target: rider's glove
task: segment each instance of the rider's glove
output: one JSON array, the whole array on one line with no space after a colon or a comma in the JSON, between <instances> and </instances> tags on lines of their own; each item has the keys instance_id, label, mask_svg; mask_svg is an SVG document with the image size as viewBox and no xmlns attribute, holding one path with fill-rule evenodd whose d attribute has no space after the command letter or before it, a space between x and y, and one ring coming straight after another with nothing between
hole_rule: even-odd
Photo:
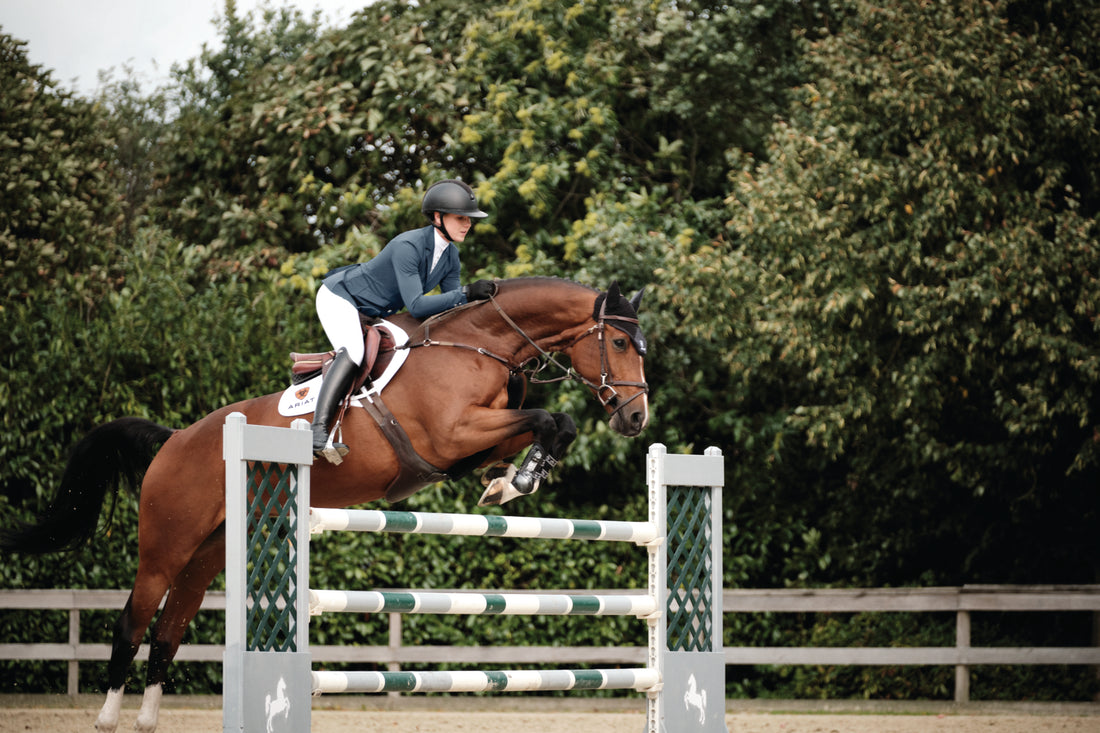
<instances>
[{"instance_id":1,"label":"rider's glove","mask_svg":"<svg viewBox=\"0 0 1100 733\"><path fill-rule=\"evenodd\" d=\"M468 301L485 300L496 294L497 290L497 286L495 282L490 280L479 280L462 288Z\"/></svg>"}]
</instances>

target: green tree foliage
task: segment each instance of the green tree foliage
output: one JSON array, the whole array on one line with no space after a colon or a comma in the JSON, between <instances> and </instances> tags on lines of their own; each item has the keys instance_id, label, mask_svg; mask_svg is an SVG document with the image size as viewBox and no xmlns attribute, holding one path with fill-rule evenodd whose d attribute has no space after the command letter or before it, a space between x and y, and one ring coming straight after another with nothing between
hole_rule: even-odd
<instances>
[{"instance_id":1,"label":"green tree foliage","mask_svg":"<svg viewBox=\"0 0 1100 733\"><path fill-rule=\"evenodd\" d=\"M118 286L125 261L115 244L115 234L122 221L119 176L110 162L114 145L101 108L58 88L50 72L28 62L24 43L0 32L0 171L0 248L3 295L0 304L0 403L3 407L0 419L5 437L0 442L0 458L6 463L3 480L6 494L34 498L37 483L30 475L46 473L57 452L36 450L43 440L72 438L72 422L83 409L70 402L44 399L40 386L61 394L67 389L64 344L51 340L58 318L69 332L81 333L99 312L104 298Z\"/></svg>"},{"instance_id":2,"label":"green tree foliage","mask_svg":"<svg viewBox=\"0 0 1100 733\"><path fill-rule=\"evenodd\" d=\"M469 24L461 71L473 86L473 105L457 135L460 158L476 158L484 192L502 221L493 223L498 233L512 243L517 255L509 273L541 272L562 260L570 273L584 260L576 241L628 193L660 187L668 205L686 205L724 193L725 149L733 144L759 147L772 116L785 105L786 87L801 76L801 63L793 48L797 20L808 21L819 13L814 3L775 3L769 8L738 3L716 7L706 3L580 3L557 6L532 1L507 4ZM669 231L660 219L646 218L645 225L662 232Z\"/></svg>"},{"instance_id":3,"label":"green tree foliage","mask_svg":"<svg viewBox=\"0 0 1100 733\"><path fill-rule=\"evenodd\" d=\"M1095 162L1099 151L1096 129L1096 45L1042 23L1013 17L1011 4L978 4L964 11L919 3L897 3L888 10L862 5L851 22L812 46L816 82L803 88L789 121L775 127L766 162L742 157L734 171L728 234L732 244L677 261L678 298L690 307L699 295L749 302L744 316L738 304L725 324L714 309L701 319L710 338L736 337L739 347L723 356L744 412L773 427L771 438L775 500L787 503L819 540L820 570L806 569L812 579L865 582L909 582L931 567L943 582L1093 580L1098 572L1095 553L1081 553L1097 515L1098 458L1100 251L1096 244ZM1004 553L1026 542L1042 543L1042 554ZM1065 139L1053 134L1069 120L1082 123ZM1095 9L1083 8L1081 22L1095 19Z\"/></svg>"},{"instance_id":4,"label":"green tree foliage","mask_svg":"<svg viewBox=\"0 0 1100 733\"><path fill-rule=\"evenodd\" d=\"M316 41L319 25L316 15L309 20L292 8L275 9L265 3L254 13L239 16L234 0L226 0L225 13L216 20L224 46L219 49L205 49L199 58L173 70L175 79L170 100L176 117L160 142L155 161L158 183L150 215L177 236L223 253L254 253L274 244L288 246L313 239L301 211L290 214L283 195L290 182L273 189L260 169L266 155L251 124L251 114L259 93L281 83L285 67Z\"/></svg>"},{"instance_id":5,"label":"green tree foliage","mask_svg":"<svg viewBox=\"0 0 1100 733\"><path fill-rule=\"evenodd\" d=\"M472 18L465 4L440 1L414 6L401 2L374 3L362 10L347 28L328 31L307 48L300 44L303 29L283 25L258 37L227 8L226 51L203 57L214 77L207 79L191 70L187 75L178 137L169 143L162 202L178 233L235 248L261 242L303 251L343 237L353 227L375 226L386 238L416 220L415 207L424 184L454 174L476 183L495 217L479 229L479 252L471 252L475 269L520 253L509 274L551 270L557 260L576 261L564 235L590 212L589 195L621 182L626 189L667 183L681 200L695 190L713 196L722 193L725 148L733 142L759 148L768 121L784 104L785 90L801 72L793 46L796 26L816 16L815 4L779 3L773 9L732 7L714 10L693 3L655 7L648 3L560 5L526 1L492 7ZM238 68L232 57L256 58L260 49L291 49L267 64ZM727 92L749 111L731 127L719 102ZM735 49L712 55L714 41L729 34L746 40ZM651 29L643 53L631 50L640 24ZM224 93L222 67L233 68L232 96ZM217 150L198 148L193 141L217 141ZM703 99L709 104L702 114L689 101Z\"/></svg>"},{"instance_id":6,"label":"green tree foliage","mask_svg":"<svg viewBox=\"0 0 1100 733\"><path fill-rule=\"evenodd\" d=\"M4 107L0 119L0 170L4 171L0 195L0 254L3 265L3 290L5 302L25 302L41 291L68 284L65 278L76 278L98 292L111 280L111 269L117 262L112 245L112 235L120 213L117 201L118 188L113 169L106 165L113 141L103 134L101 112L96 106L59 89L50 72L28 62L24 43L0 31L0 99Z\"/></svg>"},{"instance_id":7,"label":"green tree foliage","mask_svg":"<svg viewBox=\"0 0 1100 733\"><path fill-rule=\"evenodd\" d=\"M655 179L674 187L675 200L705 200L726 192L726 151L732 147L761 154L774 118L785 114L791 87L804 81L806 72L798 46L799 38L816 36L829 22L834 10L826 3L785 1L768 3L732 2L636 3L614 12L605 57L622 59L618 82L626 98L616 102L616 113L626 131L618 157L626 154Z\"/></svg>"},{"instance_id":8,"label":"green tree foliage","mask_svg":"<svg viewBox=\"0 0 1100 733\"><path fill-rule=\"evenodd\" d=\"M96 97L96 106L103 110L102 123L106 137L113 142L109 149L111 157L104 161L108 169L114 172L121 190L120 204L124 220L118 225L119 246L124 249L131 247L139 224L145 221L146 209L155 187L162 136L170 129L168 103L165 92L159 89L149 93L143 92L141 82L133 70L124 66L122 76L116 79L113 72L101 72Z\"/></svg>"}]
</instances>

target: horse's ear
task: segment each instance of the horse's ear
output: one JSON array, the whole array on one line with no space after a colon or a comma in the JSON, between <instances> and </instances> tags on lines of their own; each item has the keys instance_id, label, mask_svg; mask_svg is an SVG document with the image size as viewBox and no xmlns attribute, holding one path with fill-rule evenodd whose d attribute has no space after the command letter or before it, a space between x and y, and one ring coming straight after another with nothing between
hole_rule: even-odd
<instances>
[{"instance_id":1,"label":"horse's ear","mask_svg":"<svg viewBox=\"0 0 1100 733\"><path fill-rule=\"evenodd\" d=\"M634 309L635 313L639 313L641 301L645 290L644 286L631 298L630 303Z\"/></svg>"},{"instance_id":2,"label":"horse's ear","mask_svg":"<svg viewBox=\"0 0 1100 733\"><path fill-rule=\"evenodd\" d=\"M620 299L621 295L617 279L616 281L612 281L607 291L607 298L609 302L614 302Z\"/></svg>"}]
</instances>

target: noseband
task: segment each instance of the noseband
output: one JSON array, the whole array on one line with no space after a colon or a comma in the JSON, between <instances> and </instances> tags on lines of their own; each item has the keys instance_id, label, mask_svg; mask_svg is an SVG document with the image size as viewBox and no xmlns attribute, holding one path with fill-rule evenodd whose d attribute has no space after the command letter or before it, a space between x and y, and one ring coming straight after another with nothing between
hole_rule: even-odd
<instances>
[{"instance_id":1,"label":"noseband","mask_svg":"<svg viewBox=\"0 0 1100 733\"><path fill-rule=\"evenodd\" d=\"M510 360L482 348L459 343L435 341L430 338L428 328L431 319L425 323L425 336L422 342L407 347L438 345L468 349L497 360L506 365L513 372L525 372L533 384L548 384L566 381L576 381L590 388L596 395L602 406L611 408L615 415L640 396L648 394L648 383L613 379L610 370L605 333L608 326L607 321L619 321L636 325L639 319L606 314L606 298L602 305L596 323L574 339L563 350L572 348L589 336L596 335L599 344L601 365L600 383L595 383L569 366L565 366L550 353L537 344L501 307L493 295L488 298L503 320L540 354L517 365ZM561 376L543 379L537 376L552 364L562 372ZM642 389L624 401L615 387L638 387Z\"/></svg>"}]
</instances>

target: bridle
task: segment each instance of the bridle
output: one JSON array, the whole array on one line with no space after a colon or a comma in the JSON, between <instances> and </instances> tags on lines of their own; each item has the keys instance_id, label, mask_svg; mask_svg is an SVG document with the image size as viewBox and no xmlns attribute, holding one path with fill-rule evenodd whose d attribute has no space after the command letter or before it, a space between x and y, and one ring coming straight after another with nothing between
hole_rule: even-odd
<instances>
[{"instance_id":1,"label":"bridle","mask_svg":"<svg viewBox=\"0 0 1100 733\"><path fill-rule=\"evenodd\" d=\"M601 380L598 384L578 373L571 366L567 367L558 362L551 353L547 352L540 347L521 330L493 300L501 316L534 347L540 352L539 366L528 374L532 383L543 384L559 382L567 380L578 381L593 390L603 407L610 407L617 413L640 396L648 394L648 384L644 382L611 379L605 334L608 326L607 321L618 321L638 325L638 318L606 314L606 299L605 297L595 324L574 339L563 350L571 349L587 337L595 334L599 343L601 366ZM546 379L539 379L535 376L551 363L564 372L562 376ZM641 390L624 401L615 387L628 387L641 387Z\"/></svg>"},{"instance_id":2,"label":"bridle","mask_svg":"<svg viewBox=\"0 0 1100 733\"><path fill-rule=\"evenodd\" d=\"M539 353L519 364L483 348L460 343L432 340L429 331L432 318L424 322L424 337L421 342L408 344L405 348L432 346L446 346L470 350L494 359L508 367L512 373L524 373L533 384L548 384L566 381L576 381L591 389L596 395L602 406L611 408L614 415L640 396L648 394L648 384L643 382L613 379L610 369L605 334L611 320L637 325L639 319L606 313L606 297L601 305L595 324L572 340L562 351L569 350L588 337L595 335L599 343L601 366L600 382L596 383L555 358L554 354L542 348L504 311L493 295L489 300L503 320L531 346ZM638 387L642 390L624 400L615 387ZM562 372L560 376L549 378L539 378L539 374L552 365Z\"/></svg>"}]
</instances>

